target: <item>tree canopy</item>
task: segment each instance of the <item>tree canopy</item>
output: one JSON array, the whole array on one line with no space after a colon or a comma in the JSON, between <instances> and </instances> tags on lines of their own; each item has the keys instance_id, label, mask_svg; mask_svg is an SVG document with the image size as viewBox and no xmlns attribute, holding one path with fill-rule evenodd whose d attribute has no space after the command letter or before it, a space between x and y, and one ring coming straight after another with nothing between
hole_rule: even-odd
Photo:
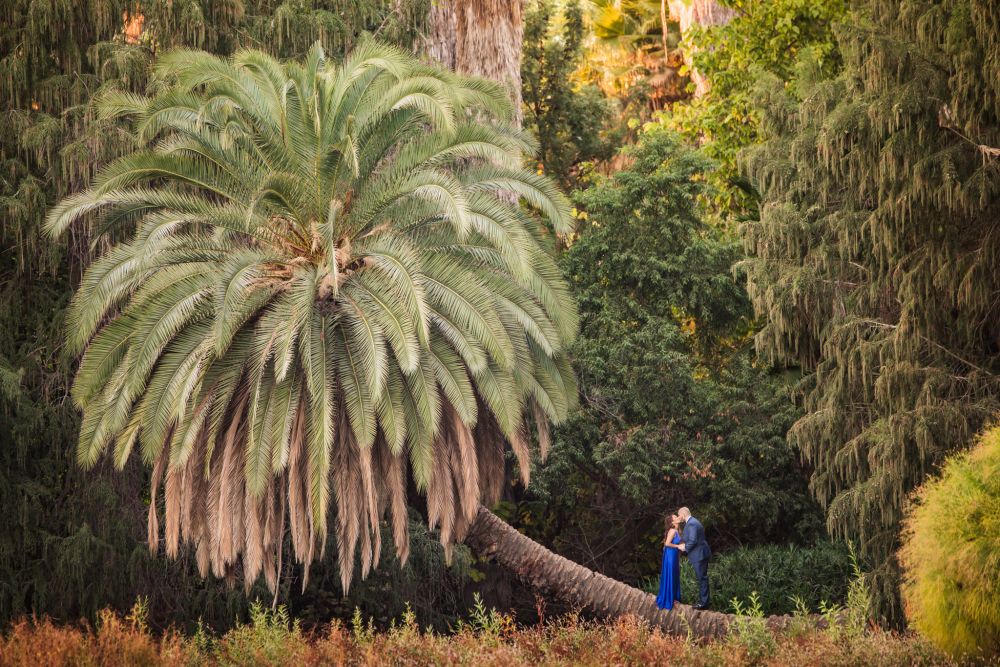
<instances>
[{"instance_id":1,"label":"tree canopy","mask_svg":"<svg viewBox=\"0 0 1000 667\"><path fill-rule=\"evenodd\" d=\"M837 33L845 71L834 79L820 76L815 60L806 60L797 90L788 90L775 81L765 88L761 105L766 142L746 155L748 169L764 196L760 218L743 226L750 296L764 323L756 342L763 358L798 365L806 371L798 391L805 413L788 434L815 470L810 486L828 509L828 526L835 534L856 540L871 561L881 617L900 621L896 556L901 516L909 494L951 453L964 447L1000 406L1000 320L997 316L1000 242L996 229L1000 166L992 147L1000 146L1000 85L994 64L1000 39L1000 23L991 3L877 2L870 3Z\"/></svg>"},{"instance_id":2,"label":"tree canopy","mask_svg":"<svg viewBox=\"0 0 1000 667\"><path fill-rule=\"evenodd\" d=\"M632 582L654 573L661 556L664 516L682 505L693 505L712 531L714 548L795 539L805 542L818 532L821 519L809 496L785 431L796 415L781 377L753 364L749 301L731 265L740 256L738 242L705 222L702 206L712 163L670 131L654 127L627 156L632 164L580 194L577 203L585 216L563 258L563 267L581 306L581 336L571 351L580 382L581 409L555 431L553 453L529 489L523 508L537 519L525 527L553 543L559 552Z\"/></svg>"}]
</instances>

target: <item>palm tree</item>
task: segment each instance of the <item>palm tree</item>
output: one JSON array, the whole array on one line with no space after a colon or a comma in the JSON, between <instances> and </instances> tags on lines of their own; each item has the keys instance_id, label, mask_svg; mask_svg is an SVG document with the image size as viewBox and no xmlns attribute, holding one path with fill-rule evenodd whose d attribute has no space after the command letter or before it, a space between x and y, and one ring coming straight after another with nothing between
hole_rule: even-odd
<instances>
[{"instance_id":1,"label":"palm tree","mask_svg":"<svg viewBox=\"0 0 1000 667\"><path fill-rule=\"evenodd\" d=\"M564 351L576 328L576 311L557 266L541 247L546 223L558 231L568 228L569 205L550 180L521 168L534 142L511 125L514 109L501 85L425 66L397 49L369 42L336 64L315 46L302 63L281 63L259 51L241 51L228 60L191 50L168 52L156 64L154 97L109 92L98 101L101 114L131 122L137 150L104 169L89 189L61 201L48 215L47 230L55 236L79 220L92 223L108 249L87 270L68 312L67 347L82 356L71 396L83 413L77 458L88 467L109 451L120 468L136 449L152 470L149 548L160 546L158 498L162 486L165 553L174 557L183 541L195 549L201 573L233 578L240 567L247 587L262 575L274 589L287 531L295 560L307 567L324 549L331 502L343 588L348 589L359 551L362 578L378 563L381 516L389 512L396 551L404 562L408 552L406 497L408 476L427 497L428 517L447 548L464 537L481 503L494 504L502 488L506 447L512 448L524 483L530 471L532 425L545 455L549 421L563 420L577 393Z\"/></svg>"}]
</instances>

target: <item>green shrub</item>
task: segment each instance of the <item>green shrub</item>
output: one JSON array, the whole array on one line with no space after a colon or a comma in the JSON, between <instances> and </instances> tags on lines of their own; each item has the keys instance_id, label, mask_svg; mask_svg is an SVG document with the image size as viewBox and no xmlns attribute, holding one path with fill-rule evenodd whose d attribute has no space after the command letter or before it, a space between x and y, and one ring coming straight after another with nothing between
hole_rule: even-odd
<instances>
[{"instance_id":1,"label":"green shrub","mask_svg":"<svg viewBox=\"0 0 1000 667\"><path fill-rule=\"evenodd\" d=\"M752 592L747 605L742 604L739 599L732 599L731 604L733 613L737 615L732 624L732 632L728 638L730 642L742 646L751 662L755 664L765 658L769 657L774 654L777 644L774 637L767 627L764 612L757 592Z\"/></svg>"},{"instance_id":2,"label":"green shrub","mask_svg":"<svg viewBox=\"0 0 1000 667\"><path fill-rule=\"evenodd\" d=\"M852 574L848 588L845 602L841 604L821 601L819 609L827 624L827 632L834 641L856 641L865 635L872 614L872 596L865 574L860 567L855 549L851 545L850 556Z\"/></svg>"},{"instance_id":3,"label":"green shrub","mask_svg":"<svg viewBox=\"0 0 1000 667\"><path fill-rule=\"evenodd\" d=\"M292 619L283 605L272 611L255 601L250 608L251 623L238 625L229 631L218 643L215 648L215 659L219 665L276 665L295 660L307 647L306 639L297 620Z\"/></svg>"},{"instance_id":4,"label":"green shrub","mask_svg":"<svg viewBox=\"0 0 1000 667\"><path fill-rule=\"evenodd\" d=\"M790 545L767 545L741 548L716 555L709 569L711 592L714 607L722 611L732 599L747 600L756 592L765 615L792 614L796 609L796 600L811 610L817 610L823 602L833 605L840 605L846 602L849 587L852 580L852 566L849 551L844 543L830 541L822 541L810 547ZM696 602L698 587L691 568L682 563L681 574L682 601L689 604ZM643 587L653 592L657 591L658 579L653 577Z\"/></svg>"},{"instance_id":5,"label":"green shrub","mask_svg":"<svg viewBox=\"0 0 1000 667\"><path fill-rule=\"evenodd\" d=\"M903 593L906 613L912 625L940 647L953 655L969 654L979 657L1000 655L1000 491L1000 430L1000 425L986 432L972 451L955 456L946 463L940 477L928 482L917 492L906 521L900 558L905 574Z\"/></svg>"}]
</instances>

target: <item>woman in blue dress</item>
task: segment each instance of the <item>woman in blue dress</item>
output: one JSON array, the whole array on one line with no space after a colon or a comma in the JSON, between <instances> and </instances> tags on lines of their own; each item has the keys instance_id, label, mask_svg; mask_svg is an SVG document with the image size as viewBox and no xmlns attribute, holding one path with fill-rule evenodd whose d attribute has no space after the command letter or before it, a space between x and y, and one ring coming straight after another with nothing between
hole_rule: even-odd
<instances>
[{"instance_id":1,"label":"woman in blue dress","mask_svg":"<svg viewBox=\"0 0 1000 667\"><path fill-rule=\"evenodd\" d=\"M659 592L657 599L657 604L659 608L668 610L672 608L675 601L680 601L680 554L677 546L680 542L680 529L681 519L676 515L670 515L664 519L665 529L664 543Z\"/></svg>"}]
</instances>

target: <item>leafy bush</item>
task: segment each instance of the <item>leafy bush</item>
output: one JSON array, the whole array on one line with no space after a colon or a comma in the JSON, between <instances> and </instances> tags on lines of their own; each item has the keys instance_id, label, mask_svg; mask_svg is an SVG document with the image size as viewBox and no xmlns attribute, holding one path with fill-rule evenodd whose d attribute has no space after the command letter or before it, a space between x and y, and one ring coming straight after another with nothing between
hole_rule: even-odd
<instances>
[{"instance_id":1,"label":"leafy bush","mask_svg":"<svg viewBox=\"0 0 1000 667\"><path fill-rule=\"evenodd\" d=\"M545 171L568 190L579 185L579 167L581 162L606 160L611 158L620 142L610 135L614 130L614 102L604 96L597 87L574 81L573 73L581 61L583 44L586 34L583 14L579 0L563 4L548 0L533 0L525 7L523 48L521 65L524 126L534 132L539 142L538 158Z\"/></svg>"},{"instance_id":2,"label":"leafy bush","mask_svg":"<svg viewBox=\"0 0 1000 667\"><path fill-rule=\"evenodd\" d=\"M971 654L981 657L1000 655L1000 555L1000 429L999 425L986 432L972 451L955 456L944 466L941 476L929 482L918 491L905 525L904 542L900 555L905 574L903 591L906 613L912 625L943 649L954 655Z\"/></svg>"},{"instance_id":3,"label":"leafy bush","mask_svg":"<svg viewBox=\"0 0 1000 667\"><path fill-rule=\"evenodd\" d=\"M730 642L742 646L750 660L755 663L773 654L778 646L774 637L767 627L764 613L758 594L755 592L750 595L748 604L744 605L737 599L732 600L733 611L737 616L732 625L733 632L728 638Z\"/></svg>"},{"instance_id":4,"label":"leafy bush","mask_svg":"<svg viewBox=\"0 0 1000 667\"><path fill-rule=\"evenodd\" d=\"M719 163L719 168L707 176L718 187L713 194L716 205L723 211L754 210L752 190L737 168L737 156L741 148L759 142L760 114L753 102L752 92L766 71L793 86L801 73L795 69L800 56L807 49L823 74L832 74L840 67L840 57L832 26L844 16L848 3L841 0L741 0L732 6L740 8L737 15L725 25L694 26L685 34L682 46L693 59L696 70L711 83L707 93L684 104L673 105L661 115L659 122L680 132L688 139L700 142L707 155Z\"/></svg>"},{"instance_id":5,"label":"leafy bush","mask_svg":"<svg viewBox=\"0 0 1000 667\"><path fill-rule=\"evenodd\" d=\"M305 650L305 638L300 628L299 622L290 618L285 607L281 605L273 611L264 607L258 602L253 602L250 609L250 623L237 625L224 636L215 648L217 663L222 665L277 664L289 659L294 661Z\"/></svg>"},{"instance_id":6,"label":"leafy bush","mask_svg":"<svg viewBox=\"0 0 1000 667\"><path fill-rule=\"evenodd\" d=\"M765 615L793 614L799 605L817 611L824 602L828 605L841 605L847 601L849 588L853 579L851 558L846 546L839 542L823 541L809 547L768 545L742 548L716 555L709 569L711 592L714 608L728 610L730 600L748 601L757 596L759 604ZM696 602L698 587L691 567L681 566L682 601L689 604ZM659 583L653 578L646 585L647 591Z\"/></svg>"}]
</instances>

